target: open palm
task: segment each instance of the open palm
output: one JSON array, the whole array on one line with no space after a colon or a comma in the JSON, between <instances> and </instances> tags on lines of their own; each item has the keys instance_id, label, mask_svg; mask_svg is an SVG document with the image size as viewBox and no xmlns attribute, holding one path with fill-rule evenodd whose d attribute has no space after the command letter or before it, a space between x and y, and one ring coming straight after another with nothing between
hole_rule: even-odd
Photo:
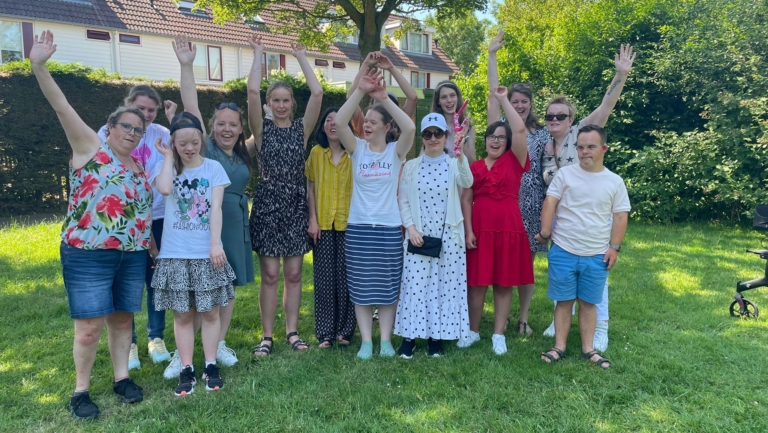
<instances>
[{"instance_id":1,"label":"open palm","mask_svg":"<svg viewBox=\"0 0 768 433\"><path fill-rule=\"evenodd\" d=\"M361 78L359 82L358 88L362 91L368 93L374 91L377 86L379 82L383 77L378 70L374 68L367 71Z\"/></svg>"},{"instance_id":2,"label":"open palm","mask_svg":"<svg viewBox=\"0 0 768 433\"><path fill-rule=\"evenodd\" d=\"M176 35L172 44L175 52L180 64L189 64L193 63L196 56L196 46L190 44L188 37L185 35Z\"/></svg>"},{"instance_id":3,"label":"open palm","mask_svg":"<svg viewBox=\"0 0 768 433\"><path fill-rule=\"evenodd\" d=\"M293 56L298 58L300 56L306 56L306 47L302 44L294 42L295 43L291 43L291 53Z\"/></svg>"},{"instance_id":4,"label":"open palm","mask_svg":"<svg viewBox=\"0 0 768 433\"><path fill-rule=\"evenodd\" d=\"M34 43L31 49L28 57L31 63L36 64L43 64L47 62L55 52L57 47L54 43L54 37L52 32L48 31L44 31L40 36L35 35L34 39Z\"/></svg>"},{"instance_id":5,"label":"open palm","mask_svg":"<svg viewBox=\"0 0 768 433\"><path fill-rule=\"evenodd\" d=\"M490 43L488 49L489 53L496 53L504 44L503 38L504 36L504 32L502 29Z\"/></svg>"},{"instance_id":6,"label":"open palm","mask_svg":"<svg viewBox=\"0 0 768 433\"><path fill-rule=\"evenodd\" d=\"M617 72L629 73L632 67L636 54L633 50L632 46L628 44L624 45L622 44L620 49L620 53L615 54L615 64Z\"/></svg>"}]
</instances>

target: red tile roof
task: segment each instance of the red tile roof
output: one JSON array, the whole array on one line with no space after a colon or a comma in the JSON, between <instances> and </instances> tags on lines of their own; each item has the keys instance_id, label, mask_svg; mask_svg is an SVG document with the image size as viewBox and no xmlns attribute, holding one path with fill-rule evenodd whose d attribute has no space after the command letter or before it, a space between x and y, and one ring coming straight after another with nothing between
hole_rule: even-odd
<instances>
[{"instance_id":1,"label":"red tile roof","mask_svg":"<svg viewBox=\"0 0 768 433\"><path fill-rule=\"evenodd\" d=\"M246 40L254 32L260 33L268 49L280 52L290 52L291 36L272 33L241 21L229 22L224 25L215 24L207 11L182 12L172 0L20 0L14 1L0 0L0 14L41 20L79 24L84 26L131 31L169 36L184 33L197 40L243 46L247 46ZM395 66L454 74L459 70L438 45L433 42L433 55L404 53L390 46L384 52ZM328 53L310 52L316 57L360 62L360 57L357 44L335 44ZM276 25L275 15L269 11L263 11L260 15L267 29ZM315 3L307 0L305 7L310 7Z\"/></svg>"}]
</instances>

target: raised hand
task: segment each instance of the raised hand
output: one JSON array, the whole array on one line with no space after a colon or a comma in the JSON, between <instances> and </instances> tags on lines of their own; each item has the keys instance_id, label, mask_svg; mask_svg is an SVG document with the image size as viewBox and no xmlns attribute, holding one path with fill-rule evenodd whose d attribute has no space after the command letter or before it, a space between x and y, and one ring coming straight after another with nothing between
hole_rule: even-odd
<instances>
[{"instance_id":1,"label":"raised hand","mask_svg":"<svg viewBox=\"0 0 768 433\"><path fill-rule=\"evenodd\" d=\"M162 140L159 136L155 142L155 146L157 149L164 157L169 158L173 158L173 151L167 144L163 143L162 144Z\"/></svg>"},{"instance_id":2,"label":"raised hand","mask_svg":"<svg viewBox=\"0 0 768 433\"><path fill-rule=\"evenodd\" d=\"M28 57L33 65L43 65L49 60L56 50L57 46L53 43L54 37L52 32L46 30L39 36L35 34L34 43Z\"/></svg>"},{"instance_id":3,"label":"raised hand","mask_svg":"<svg viewBox=\"0 0 768 433\"><path fill-rule=\"evenodd\" d=\"M377 65L380 69L390 71L394 68L394 66L388 57L380 53L379 52L379 56L377 60Z\"/></svg>"},{"instance_id":4,"label":"raised hand","mask_svg":"<svg viewBox=\"0 0 768 433\"><path fill-rule=\"evenodd\" d=\"M258 53L263 51L265 47L264 43L262 41L261 36L257 34L254 34L249 37L247 41L253 50Z\"/></svg>"},{"instance_id":5,"label":"raised hand","mask_svg":"<svg viewBox=\"0 0 768 433\"><path fill-rule=\"evenodd\" d=\"M503 46L505 42L503 40L504 35L504 31L502 29L497 35L490 43L488 49L489 53L495 53Z\"/></svg>"},{"instance_id":6,"label":"raised hand","mask_svg":"<svg viewBox=\"0 0 768 433\"><path fill-rule=\"evenodd\" d=\"M170 123L175 115L178 107L178 105L174 102L170 100L165 100L164 103L164 109L165 115L169 122Z\"/></svg>"},{"instance_id":7,"label":"raised hand","mask_svg":"<svg viewBox=\"0 0 768 433\"><path fill-rule=\"evenodd\" d=\"M301 55L301 57L306 56L306 48L303 44L296 42L292 42L291 45L291 53L294 57L299 58Z\"/></svg>"},{"instance_id":8,"label":"raised hand","mask_svg":"<svg viewBox=\"0 0 768 433\"><path fill-rule=\"evenodd\" d=\"M500 102L506 99L507 99L508 91L507 87L503 86L499 86L492 90L492 95L497 98Z\"/></svg>"},{"instance_id":9,"label":"raised hand","mask_svg":"<svg viewBox=\"0 0 768 433\"><path fill-rule=\"evenodd\" d=\"M615 65L617 72L629 73L632 67L636 54L633 50L632 46L628 44L624 45L622 44L620 48L620 53L615 54Z\"/></svg>"},{"instance_id":10,"label":"raised hand","mask_svg":"<svg viewBox=\"0 0 768 433\"><path fill-rule=\"evenodd\" d=\"M363 69L367 69L373 66L377 63L378 59L381 55L382 54L378 51L373 51L368 54L364 60L362 66Z\"/></svg>"},{"instance_id":11,"label":"raised hand","mask_svg":"<svg viewBox=\"0 0 768 433\"><path fill-rule=\"evenodd\" d=\"M196 46L190 43L187 36L179 34L175 36L172 44L175 52L180 64L185 65L193 63L196 56Z\"/></svg>"},{"instance_id":12,"label":"raised hand","mask_svg":"<svg viewBox=\"0 0 768 433\"><path fill-rule=\"evenodd\" d=\"M372 68L365 72L361 78L359 82L358 88L365 93L369 93L374 90L380 81L383 80L383 75L380 71L375 68Z\"/></svg>"},{"instance_id":13,"label":"raised hand","mask_svg":"<svg viewBox=\"0 0 768 433\"><path fill-rule=\"evenodd\" d=\"M382 73L378 79L373 89L367 93L375 100L379 102L389 99L386 87L384 83L384 78Z\"/></svg>"}]
</instances>

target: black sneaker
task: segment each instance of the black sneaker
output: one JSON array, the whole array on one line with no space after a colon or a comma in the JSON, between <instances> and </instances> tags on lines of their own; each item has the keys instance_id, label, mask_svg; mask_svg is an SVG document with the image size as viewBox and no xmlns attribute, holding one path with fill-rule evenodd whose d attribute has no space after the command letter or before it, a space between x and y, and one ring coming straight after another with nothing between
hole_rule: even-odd
<instances>
[{"instance_id":1,"label":"black sneaker","mask_svg":"<svg viewBox=\"0 0 768 433\"><path fill-rule=\"evenodd\" d=\"M398 350L398 355L405 359L411 359L413 356L415 350L416 344L415 340L411 339L404 339L400 346Z\"/></svg>"},{"instance_id":2,"label":"black sneaker","mask_svg":"<svg viewBox=\"0 0 768 433\"><path fill-rule=\"evenodd\" d=\"M224 382L220 375L218 366L214 364L210 364L206 366L203 374L203 378L206 383L206 391L212 391L219 390L223 388Z\"/></svg>"},{"instance_id":3,"label":"black sneaker","mask_svg":"<svg viewBox=\"0 0 768 433\"><path fill-rule=\"evenodd\" d=\"M428 341L428 352L430 357L439 357L445 354L442 345L442 341L440 340L429 338Z\"/></svg>"},{"instance_id":4,"label":"black sneaker","mask_svg":"<svg viewBox=\"0 0 768 433\"><path fill-rule=\"evenodd\" d=\"M114 383L113 384L113 390L120 398L123 403L135 403L143 400L143 395L142 388L133 382L131 378L126 378Z\"/></svg>"},{"instance_id":5,"label":"black sneaker","mask_svg":"<svg viewBox=\"0 0 768 433\"><path fill-rule=\"evenodd\" d=\"M191 366L187 366L181 370L177 387L175 389L175 396L182 396L192 394L194 391L194 387L196 383L196 379L193 371Z\"/></svg>"},{"instance_id":6,"label":"black sneaker","mask_svg":"<svg viewBox=\"0 0 768 433\"><path fill-rule=\"evenodd\" d=\"M68 408L70 412L76 419L83 420L88 420L97 418L99 415L99 408L91 401L89 393L87 391L77 395L73 395L70 400Z\"/></svg>"}]
</instances>

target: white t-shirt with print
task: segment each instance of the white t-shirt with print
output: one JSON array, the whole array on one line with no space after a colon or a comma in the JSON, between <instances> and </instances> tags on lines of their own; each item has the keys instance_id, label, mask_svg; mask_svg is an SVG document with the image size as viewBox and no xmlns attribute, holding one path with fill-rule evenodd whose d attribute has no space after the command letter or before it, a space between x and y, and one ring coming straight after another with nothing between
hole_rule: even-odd
<instances>
[{"instance_id":1,"label":"white t-shirt with print","mask_svg":"<svg viewBox=\"0 0 768 433\"><path fill-rule=\"evenodd\" d=\"M218 161L205 158L203 163L199 166L194 168L185 168L181 175L174 176L172 193L165 198L165 216L161 249L158 259L169 258L196 259L209 259L211 243L210 222L210 213L212 201L212 191L214 187L230 185L230 181L224 169ZM152 175L152 184L155 188L155 179L163 167L159 163Z\"/></svg>"},{"instance_id":2,"label":"white t-shirt with print","mask_svg":"<svg viewBox=\"0 0 768 433\"><path fill-rule=\"evenodd\" d=\"M548 188L547 194L560 200L555 211L556 223L551 236L554 243L570 253L581 256L604 254L609 249L613 214L620 212L629 212L631 208L625 184L621 177L605 168L600 172L594 173L586 171L578 164L560 168Z\"/></svg>"},{"instance_id":3,"label":"white t-shirt with print","mask_svg":"<svg viewBox=\"0 0 768 433\"><path fill-rule=\"evenodd\" d=\"M138 158L141 162L145 171L151 175L158 164L161 166L164 158L155 147L155 142L158 137L161 138L162 142L170 146L170 133L168 129L161 125L153 123L148 126L139 144L131 153L134 157ZM153 203L152 216L153 221L164 217L165 209L165 199L153 186L153 195L154 199ZM106 141L106 137L107 125L105 125L97 132L102 141Z\"/></svg>"},{"instance_id":4,"label":"white t-shirt with print","mask_svg":"<svg viewBox=\"0 0 768 433\"><path fill-rule=\"evenodd\" d=\"M348 224L369 224L393 227L402 225L397 199L397 193L400 169L403 161L398 157L396 150L396 142L388 143L384 152L378 153L370 151L369 142L356 137L357 142L355 150L352 156L353 185Z\"/></svg>"}]
</instances>

